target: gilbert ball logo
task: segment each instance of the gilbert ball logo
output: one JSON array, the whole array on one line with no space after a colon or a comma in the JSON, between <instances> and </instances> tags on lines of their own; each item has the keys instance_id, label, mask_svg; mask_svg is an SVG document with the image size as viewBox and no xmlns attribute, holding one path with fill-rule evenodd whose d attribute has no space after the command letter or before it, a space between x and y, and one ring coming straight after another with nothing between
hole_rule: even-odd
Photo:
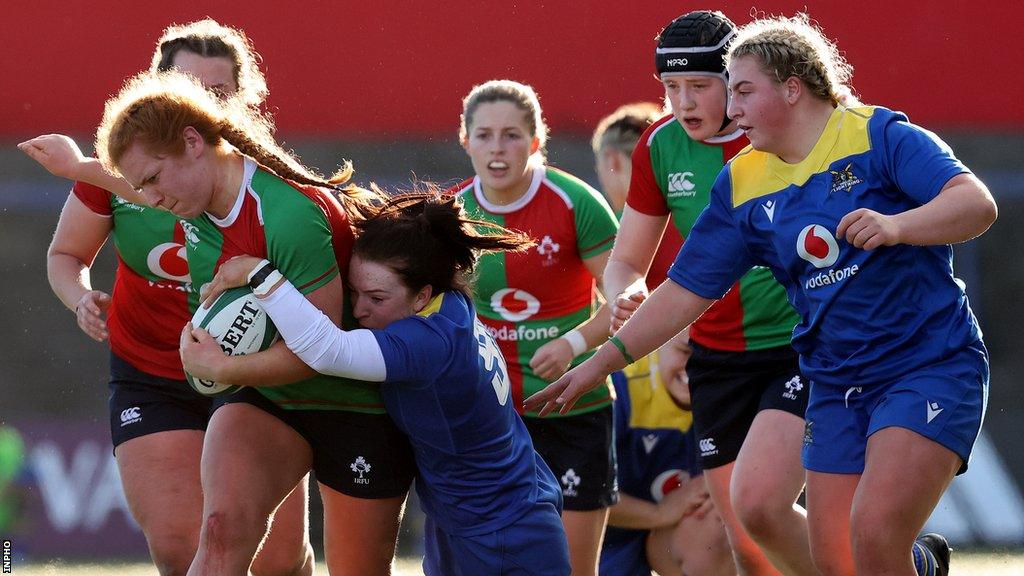
<instances>
[{"instance_id":1,"label":"gilbert ball logo","mask_svg":"<svg viewBox=\"0 0 1024 576\"><path fill-rule=\"evenodd\" d=\"M153 248L147 256L147 264L151 272L160 277L170 280L184 283L191 282L186 257L186 249L183 245L175 243L163 243Z\"/></svg>"},{"instance_id":2,"label":"gilbert ball logo","mask_svg":"<svg viewBox=\"0 0 1024 576\"><path fill-rule=\"evenodd\" d=\"M838 242L824 226L813 224L804 228L799 235L797 241L797 251L800 257L809 262L818 268L825 268L831 266L837 261L839 254Z\"/></svg>"},{"instance_id":3,"label":"gilbert ball logo","mask_svg":"<svg viewBox=\"0 0 1024 576\"><path fill-rule=\"evenodd\" d=\"M503 319L513 322L523 321L537 313L540 308L540 302L536 297L523 290L511 288L505 288L495 292L490 299L491 306Z\"/></svg>"}]
</instances>

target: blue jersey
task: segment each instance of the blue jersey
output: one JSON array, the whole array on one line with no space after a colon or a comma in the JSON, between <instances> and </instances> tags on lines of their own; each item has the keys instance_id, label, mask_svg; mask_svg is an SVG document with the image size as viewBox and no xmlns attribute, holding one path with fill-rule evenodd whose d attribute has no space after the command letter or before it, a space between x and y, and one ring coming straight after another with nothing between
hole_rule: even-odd
<instances>
[{"instance_id":1,"label":"blue jersey","mask_svg":"<svg viewBox=\"0 0 1024 576\"><path fill-rule=\"evenodd\" d=\"M797 164L786 164L776 156L748 148L735 157L719 175L713 188L711 203L699 219L670 272L670 278L701 297L720 298L744 272L754 266L766 266L786 288L789 299L803 320L794 329L793 346L801 355L801 370L816 385L878 385L939 361L980 339L981 333L964 292L953 277L951 245L913 246L904 244L864 251L834 237L839 221L851 211L864 207L889 216L916 208L935 198L950 178L968 171L936 135L910 123L904 115L880 107L866 107L836 109L808 158Z\"/></svg>"},{"instance_id":2,"label":"blue jersey","mask_svg":"<svg viewBox=\"0 0 1024 576\"><path fill-rule=\"evenodd\" d=\"M496 531L520 519L539 502L552 502L560 509L560 489L554 475L534 449L529 433L514 407L506 364L498 347L477 318L471 302L460 292L447 292L438 296L419 314L393 323L383 330L373 330L386 364L386 381L381 388L386 409L399 428L409 436L419 470L416 487L424 512L448 534L470 536Z\"/></svg>"},{"instance_id":3,"label":"blue jersey","mask_svg":"<svg viewBox=\"0 0 1024 576\"><path fill-rule=\"evenodd\" d=\"M614 411L616 450L618 465L617 476L620 492L651 502L660 502L665 495L681 486L683 482L701 473L692 427L691 412L679 409L660 380L656 363L656 352L611 375L616 395ZM645 543L648 531L607 526L600 562L600 574L616 575L649 574L651 569L646 563Z\"/></svg>"}]
</instances>

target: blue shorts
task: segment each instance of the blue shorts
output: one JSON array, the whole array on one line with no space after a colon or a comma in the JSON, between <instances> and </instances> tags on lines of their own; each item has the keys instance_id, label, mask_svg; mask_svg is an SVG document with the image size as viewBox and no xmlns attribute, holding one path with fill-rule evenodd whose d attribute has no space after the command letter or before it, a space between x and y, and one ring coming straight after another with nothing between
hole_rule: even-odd
<instances>
[{"instance_id":1,"label":"blue shorts","mask_svg":"<svg viewBox=\"0 0 1024 576\"><path fill-rule=\"evenodd\" d=\"M648 563L646 555L646 541L650 531L617 528L608 526L602 546L599 563L599 576L650 576L652 569Z\"/></svg>"},{"instance_id":2,"label":"blue shorts","mask_svg":"<svg viewBox=\"0 0 1024 576\"><path fill-rule=\"evenodd\" d=\"M567 540L557 506L551 502L541 501L517 521L497 531L473 536L457 536L449 534L427 516L425 523L425 551L423 566L425 576L504 576L523 575L566 576L571 572Z\"/></svg>"},{"instance_id":3,"label":"blue shorts","mask_svg":"<svg viewBox=\"0 0 1024 576\"><path fill-rule=\"evenodd\" d=\"M944 361L914 371L893 382L877 386L840 388L812 384L809 404L807 409L803 451L803 465L808 470L825 473L856 474L864 471L867 439L876 431L889 427L898 427L910 430L930 439L956 453L963 462L958 474L966 471L973 445L980 430L987 404L989 376L987 351L979 340Z\"/></svg>"}]
</instances>

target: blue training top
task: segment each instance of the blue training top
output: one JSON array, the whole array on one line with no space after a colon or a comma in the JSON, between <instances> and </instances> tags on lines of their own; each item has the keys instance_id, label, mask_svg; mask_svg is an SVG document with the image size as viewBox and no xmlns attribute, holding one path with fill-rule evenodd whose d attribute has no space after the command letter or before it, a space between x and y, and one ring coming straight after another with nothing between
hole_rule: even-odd
<instances>
[{"instance_id":1,"label":"blue training top","mask_svg":"<svg viewBox=\"0 0 1024 576\"><path fill-rule=\"evenodd\" d=\"M506 363L497 345L477 318L472 303L460 292L446 292L436 297L421 313L392 323L383 330L373 330L386 364L386 381L381 387L384 402L390 416L411 441L419 471L416 487L424 512L450 535L471 536L496 531L522 518L538 501L552 502L561 510L561 492L555 476L534 449L529 433L513 405Z\"/></svg>"},{"instance_id":2,"label":"blue training top","mask_svg":"<svg viewBox=\"0 0 1024 576\"><path fill-rule=\"evenodd\" d=\"M614 413L618 484L622 493L650 502L660 502L664 496L701 472L691 414L677 407L660 379L656 365L657 351L620 371L611 375L616 394ZM630 576L650 573L651 569L646 560L645 544L648 530L621 528L609 525L606 529L598 572L603 576Z\"/></svg>"},{"instance_id":3,"label":"blue training top","mask_svg":"<svg viewBox=\"0 0 1024 576\"><path fill-rule=\"evenodd\" d=\"M936 135L909 122L904 115L878 106L835 109L812 152L799 164L787 164L774 155L746 148L723 169L713 186L711 202L695 224L668 277L699 296L719 299L744 272L756 265L767 266L783 286L802 320L794 329L793 346L801 354L801 368L815 385L875 385L896 379L923 366L935 363L981 338L981 332L962 287L954 280L951 245L913 246L904 244L867 251L855 248L834 235L840 221L848 212L864 207L889 216L916 208L934 199L951 178L968 170Z\"/></svg>"}]
</instances>

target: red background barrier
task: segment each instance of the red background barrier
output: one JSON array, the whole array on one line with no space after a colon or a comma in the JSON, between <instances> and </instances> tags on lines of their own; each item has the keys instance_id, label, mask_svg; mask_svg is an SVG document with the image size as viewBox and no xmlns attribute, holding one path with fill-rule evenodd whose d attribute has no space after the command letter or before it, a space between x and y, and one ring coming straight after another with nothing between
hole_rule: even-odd
<instances>
[{"instance_id":1,"label":"red background barrier","mask_svg":"<svg viewBox=\"0 0 1024 576\"><path fill-rule=\"evenodd\" d=\"M271 2L260 0L189 3L118 1L46 1L6 3L0 29L6 45L0 56L0 137L15 138L46 131L91 132L101 114L103 100L129 75L147 66L154 42L165 25L207 16L244 29L263 56L271 90L270 104L282 134L330 138L395 139L456 131L461 97L475 84L494 77L509 77L535 85L554 130L589 131L597 119L625 101L658 98L661 87L652 79L654 36L670 18L706 3L634 0L617 2L448 0L444 2L382 1ZM869 0L857 2L757 1L757 10L788 14L805 7L838 43L856 69L853 83L866 101L904 110L917 122L933 127L1002 130L1024 128L1024 109L1008 104L1024 92L1024 59L1017 32L1024 18L1022 3L1013 0L924 2ZM714 3L739 23L750 21L751 2Z\"/></svg>"}]
</instances>

